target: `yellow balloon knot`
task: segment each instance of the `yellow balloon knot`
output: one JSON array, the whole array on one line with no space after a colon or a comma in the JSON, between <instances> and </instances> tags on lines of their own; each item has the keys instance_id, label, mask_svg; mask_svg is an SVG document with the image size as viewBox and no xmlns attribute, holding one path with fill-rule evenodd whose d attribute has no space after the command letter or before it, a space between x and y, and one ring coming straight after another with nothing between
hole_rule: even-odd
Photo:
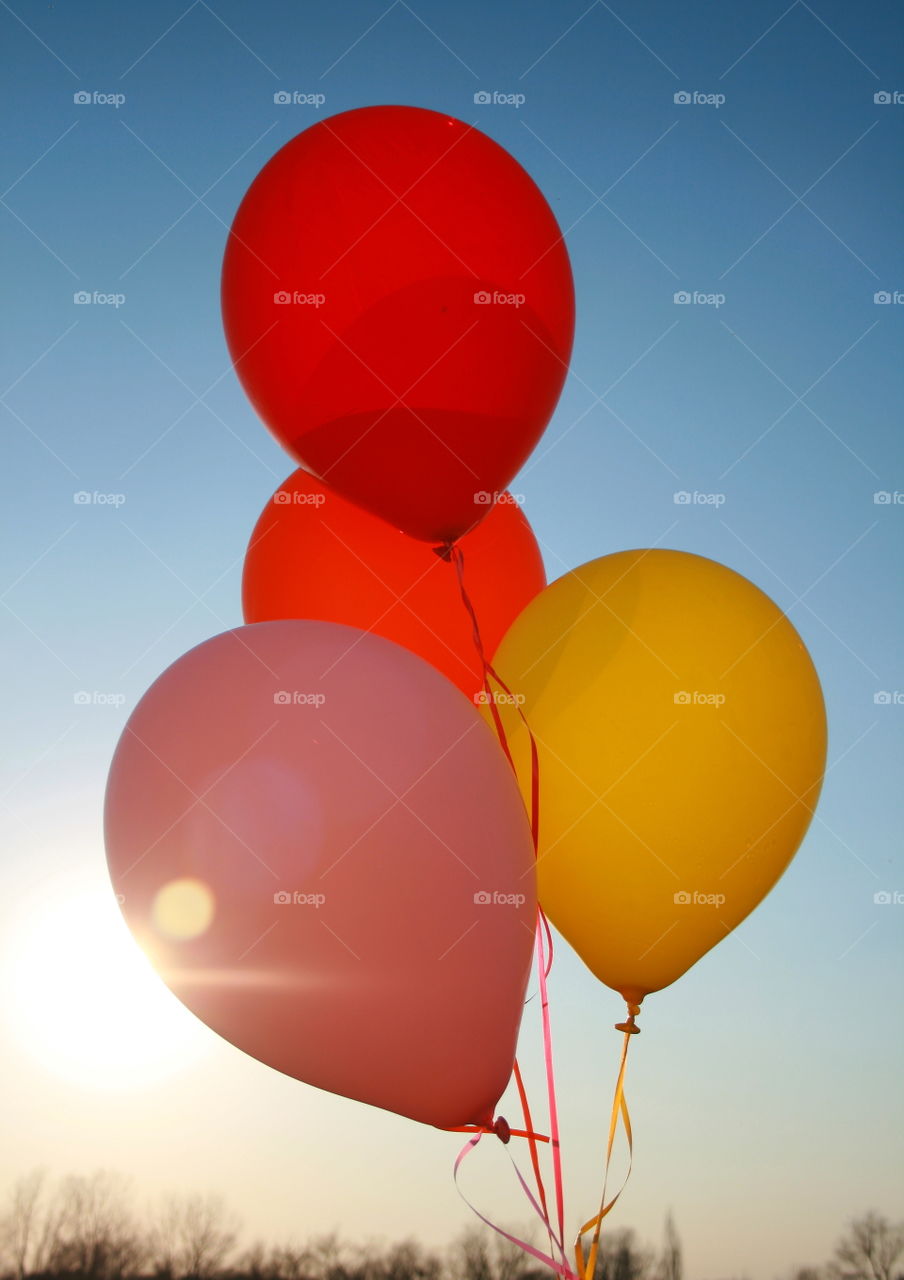
<instances>
[{"instance_id":1,"label":"yellow balloon knot","mask_svg":"<svg viewBox=\"0 0 904 1280\"><path fill-rule=\"evenodd\" d=\"M635 1025L635 1018L640 1014L640 1006L629 1002L627 1005L628 1017L626 1021L614 1025L615 1029L627 1034L639 1034L642 1029Z\"/></svg>"}]
</instances>

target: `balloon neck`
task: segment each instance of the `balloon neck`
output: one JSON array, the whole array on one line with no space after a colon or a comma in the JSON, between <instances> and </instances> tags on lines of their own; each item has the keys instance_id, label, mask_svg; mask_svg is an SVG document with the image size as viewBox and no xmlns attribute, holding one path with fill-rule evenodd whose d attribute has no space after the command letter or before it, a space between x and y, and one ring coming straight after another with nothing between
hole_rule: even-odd
<instances>
[{"instance_id":1,"label":"balloon neck","mask_svg":"<svg viewBox=\"0 0 904 1280\"><path fill-rule=\"evenodd\" d=\"M627 1034L639 1034L641 1029L635 1025L635 1019L640 1013L640 1005L629 1001L628 1000L627 1007L628 1016L626 1020L615 1025L615 1029Z\"/></svg>"},{"instance_id":2,"label":"balloon neck","mask_svg":"<svg viewBox=\"0 0 904 1280\"><path fill-rule=\"evenodd\" d=\"M504 1145L508 1144L511 1138L511 1132L509 1124L503 1117L499 1116L493 1123L492 1130Z\"/></svg>"},{"instance_id":3,"label":"balloon neck","mask_svg":"<svg viewBox=\"0 0 904 1280\"><path fill-rule=\"evenodd\" d=\"M454 549L454 541L448 541L433 548L434 553L441 559L447 562L452 560Z\"/></svg>"}]
</instances>

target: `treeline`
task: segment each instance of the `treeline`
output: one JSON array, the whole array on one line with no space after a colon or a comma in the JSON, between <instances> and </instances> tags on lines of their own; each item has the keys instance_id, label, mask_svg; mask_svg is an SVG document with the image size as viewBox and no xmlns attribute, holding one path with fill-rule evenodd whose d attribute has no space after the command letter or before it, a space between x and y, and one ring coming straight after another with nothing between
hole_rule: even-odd
<instances>
[{"instance_id":1,"label":"treeline","mask_svg":"<svg viewBox=\"0 0 904 1280\"><path fill-rule=\"evenodd\" d=\"M54 1182L38 1171L16 1181L0 1213L0 1280L326 1280L548 1280L549 1270L515 1245L485 1228L468 1229L441 1253L412 1240L387 1245L351 1243L330 1235L299 1244L240 1244L240 1222L218 1196L167 1196L138 1217L128 1182L116 1174L101 1172L88 1176L73 1175ZM682 1280L681 1247L673 1222L668 1220L661 1254L640 1245L629 1227L605 1233L595 1280Z\"/></svg>"},{"instance_id":2,"label":"treeline","mask_svg":"<svg viewBox=\"0 0 904 1280\"><path fill-rule=\"evenodd\" d=\"M444 1251L430 1250L412 1239L388 1245L348 1243L333 1235L315 1238L301 1245L241 1244L239 1221L218 1196L167 1195L139 1219L128 1183L116 1174L73 1175L54 1182L38 1170L16 1181L0 1211L0 1280L548 1280L550 1272L528 1254L486 1228L469 1228ZM895 1224L872 1212L853 1221L825 1266L796 1268L786 1280L904 1280L904 1223ZM631 1228L610 1229L603 1234L594 1280L684 1280L682 1246L670 1214L658 1249L640 1243Z\"/></svg>"}]
</instances>

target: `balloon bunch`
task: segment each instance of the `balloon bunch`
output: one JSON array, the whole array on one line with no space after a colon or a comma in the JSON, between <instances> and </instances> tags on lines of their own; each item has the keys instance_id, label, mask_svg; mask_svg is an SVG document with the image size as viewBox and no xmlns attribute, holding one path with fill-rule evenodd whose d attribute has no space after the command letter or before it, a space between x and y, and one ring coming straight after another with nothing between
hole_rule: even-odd
<instances>
[{"instance_id":1,"label":"balloon bunch","mask_svg":"<svg viewBox=\"0 0 904 1280\"><path fill-rule=\"evenodd\" d=\"M755 908L793 857L813 813L825 761L825 720L817 674L791 622L751 583L718 563L678 551L636 550L601 557L546 587L541 555L520 506L505 491L549 421L568 369L574 322L573 283L561 233L543 195L514 159L477 129L438 113L410 107L370 107L326 118L285 145L255 178L235 217L223 265L223 322L234 366L253 406L300 467L271 498L251 537L243 574L244 625L204 642L171 665L142 698L125 727L109 773L105 826L109 868L129 925L175 993L214 1030L261 1061L305 1082L444 1128L470 1130L466 1152L488 1131L527 1138L537 1191L521 1180L549 1235L549 1253L529 1250L568 1280L591 1278L607 1195L578 1238L575 1272L567 1262L547 989L551 942L544 911L590 967L629 1006L606 1162L620 1115L631 1135L623 1090L625 1054L643 998L671 983ZM549 1092L550 1135L535 1133L515 1049L535 942ZM514 1070L526 1127L514 1131L493 1112ZM549 1213L537 1143L551 1142L557 1213Z\"/></svg>"}]
</instances>

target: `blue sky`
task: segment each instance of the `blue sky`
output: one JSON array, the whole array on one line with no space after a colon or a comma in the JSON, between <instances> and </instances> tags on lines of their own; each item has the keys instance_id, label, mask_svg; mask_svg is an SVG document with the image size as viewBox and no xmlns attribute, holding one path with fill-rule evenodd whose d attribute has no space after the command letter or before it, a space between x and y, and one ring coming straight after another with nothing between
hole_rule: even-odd
<instances>
[{"instance_id":1,"label":"blue sky","mask_svg":"<svg viewBox=\"0 0 904 1280\"><path fill-rule=\"evenodd\" d=\"M904 490L900 422L904 280L901 168L904 87L900 11L890 3L643 4L347 0L342 6L281 3L37 4L20 1L0 7L9 133L2 170L5 305L0 318L5 484L1 622L7 656L0 881L0 1072L6 1103L0 1181L39 1163L59 1171L122 1168L147 1197L164 1187L217 1189L241 1211L249 1235L302 1236L322 1229L444 1242L468 1219L450 1184L454 1139L285 1080L182 1021L166 1075L93 1082L36 1053L34 1026L54 1017L23 957L41 919L105 885L100 813L107 766L128 712L155 677L192 644L239 622L243 548L263 503L293 466L256 419L231 371L219 319L219 268L228 225L248 183L280 144L324 115L371 103L400 102L436 108L474 123L515 154L540 184L566 233L577 286L577 331L571 376L548 431L517 481L552 577L605 552L657 543L709 555L748 575L790 613L825 683L831 762L817 822L780 886L742 927L674 986L648 1001L628 1078L636 1132L636 1170L615 1218L655 1242L671 1207L692 1277L765 1279L825 1257L850 1214L872 1207L897 1217L901 1200L902 809L899 775L904 717L900 575ZM560 946L552 986L572 1222L592 1208L618 1047L619 1001ZM509 1222L524 1217L501 1151L481 1152L469 1182L484 1209ZM125 1010L102 990L93 1007L114 1043ZM535 1029L528 1018L524 1058L539 1085ZM283 92L324 96L323 105L274 103ZM521 104L474 101L485 94L524 95Z\"/></svg>"}]
</instances>

